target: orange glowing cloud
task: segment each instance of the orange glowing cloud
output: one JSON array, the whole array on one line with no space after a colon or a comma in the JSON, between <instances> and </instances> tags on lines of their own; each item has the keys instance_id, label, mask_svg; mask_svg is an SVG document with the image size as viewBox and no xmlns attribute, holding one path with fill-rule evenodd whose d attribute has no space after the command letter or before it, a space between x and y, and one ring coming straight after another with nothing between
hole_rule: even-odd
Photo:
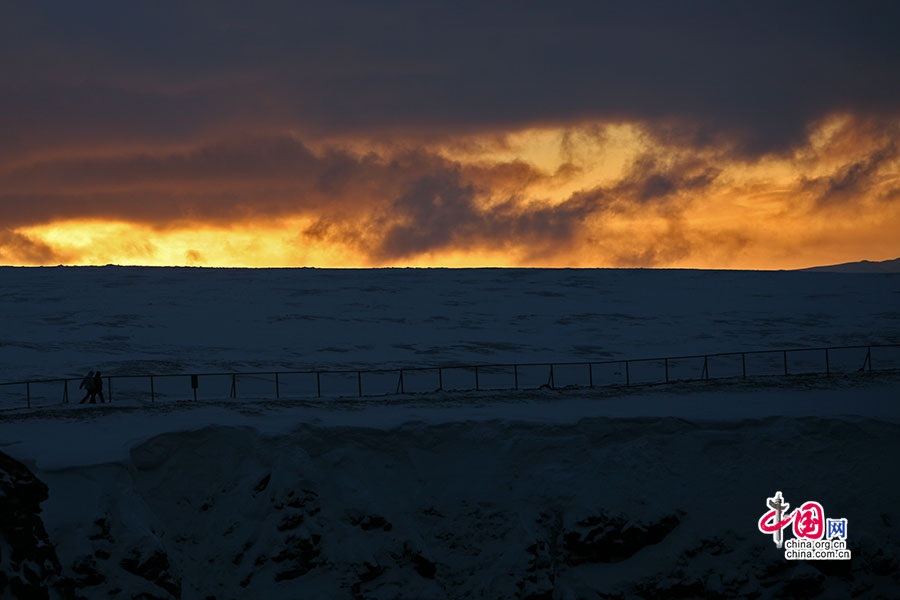
<instances>
[{"instance_id":1,"label":"orange glowing cloud","mask_svg":"<svg viewBox=\"0 0 900 600\"><path fill-rule=\"evenodd\" d=\"M789 268L862 259L880 260L900 256L900 157L897 145L900 123L836 113L810 127L806 141L789 152L747 157L720 143L694 145L634 121L536 128L424 140L320 139L306 143L294 134L239 136L177 148L164 147L109 154L77 154L21 160L0 167L0 261L6 264L98 264L363 267L374 266L476 266Z\"/></svg>"}]
</instances>

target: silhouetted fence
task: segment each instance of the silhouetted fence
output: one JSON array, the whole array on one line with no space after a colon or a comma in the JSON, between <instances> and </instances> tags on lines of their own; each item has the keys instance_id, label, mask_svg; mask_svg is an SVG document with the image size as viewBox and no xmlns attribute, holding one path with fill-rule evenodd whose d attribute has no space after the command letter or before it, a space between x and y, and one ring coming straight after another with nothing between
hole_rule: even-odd
<instances>
[{"instance_id":1,"label":"silhouetted fence","mask_svg":"<svg viewBox=\"0 0 900 600\"><path fill-rule=\"evenodd\" d=\"M192 399L253 398L312 398L363 397L443 391L497 391L546 388L589 388L615 386L650 385L689 381L772 376L812 375L900 369L900 344L766 350L604 361L431 366L372 369L275 371L219 373L112 375L104 377L106 400L139 400ZM79 402L81 377L0 383L6 393L1 408Z\"/></svg>"}]
</instances>

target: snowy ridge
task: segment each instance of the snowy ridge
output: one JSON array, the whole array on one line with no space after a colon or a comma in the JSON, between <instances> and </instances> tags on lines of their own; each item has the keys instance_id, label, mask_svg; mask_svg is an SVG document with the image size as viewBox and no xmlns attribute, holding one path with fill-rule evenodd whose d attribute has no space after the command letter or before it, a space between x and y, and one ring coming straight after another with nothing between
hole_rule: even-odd
<instances>
[{"instance_id":1,"label":"snowy ridge","mask_svg":"<svg viewBox=\"0 0 900 600\"><path fill-rule=\"evenodd\" d=\"M440 423L412 422L394 427L299 425L284 433L265 434L252 427L215 425L158 435L133 447L125 460L108 463L37 471L52 491L43 514L66 574L85 597L106 597L117 589L156 598L309 597L347 598L594 597L600 591L608 597L782 597L798 586L829 598L897 589L895 562L900 541L894 526L900 491L895 479L876 478L881 458L900 452L900 424L863 418L773 417L765 419L721 422L668 418L620 419L597 418L557 424L490 420ZM787 564L768 538L752 530L775 488L797 501L814 498L851 521L855 555L852 574L836 578L830 570L852 568L833 564ZM840 487L827 477L836 460L856 467L840 470ZM101 416L90 427L104 427Z\"/></svg>"},{"instance_id":2,"label":"snowy ridge","mask_svg":"<svg viewBox=\"0 0 900 600\"><path fill-rule=\"evenodd\" d=\"M811 267L798 270L803 271L830 272L855 273L896 273L900 272L900 258L896 258L882 261L871 261L865 260L853 262Z\"/></svg>"}]
</instances>

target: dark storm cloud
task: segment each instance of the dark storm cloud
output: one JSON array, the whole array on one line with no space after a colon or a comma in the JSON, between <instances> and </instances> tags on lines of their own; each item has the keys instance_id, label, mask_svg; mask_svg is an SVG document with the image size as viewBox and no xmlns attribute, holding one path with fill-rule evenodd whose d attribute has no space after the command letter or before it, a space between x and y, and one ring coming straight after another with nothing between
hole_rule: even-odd
<instances>
[{"instance_id":1,"label":"dark storm cloud","mask_svg":"<svg viewBox=\"0 0 900 600\"><path fill-rule=\"evenodd\" d=\"M3 79L0 85L0 161L60 146L191 139L212 132L295 128L309 135L468 131L583 120L638 120L651 124L657 135L692 144L728 143L737 152L756 154L784 150L802 138L810 122L832 111L896 115L900 93L900 48L896 34L900 5L894 2L654 2L456 2L204 3L51 2L7 4L1 17Z\"/></svg>"},{"instance_id":2,"label":"dark storm cloud","mask_svg":"<svg viewBox=\"0 0 900 600\"><path fill-rule=\"evenodd\" d=\"M708 188L715 181L718 171L696 158L665 164L649 153L636 161L623 178L611 185L577 192L559 204L523 203L513 197L487 203L482 200L491 190L481 190L462 178L458 169L447 168L414 181L408 191L391 203L380 219L381 234L372 254L382 260L405 259L429 252L458 248L486 248L498 250L508 245L532 248L530 259L536 259L546 252L564 254L583 240L588 220L600 221L611 216L653 214L664 218L669 225L666 233L659 236L657 242L637 255L621 256L622 264L648 266L688 256L690 250L681 216L684 210L695 198L694 194ZM503 167L496 170L502 175Z\"/></svg>"},{"instance_id":3,"label":"dark storm cloud","mask_svg":"<svg viewBox=\"0 0 900 600\"><path fill-rule=\"evenodd\" d=\"M32 240L25 236L8 230L0 229L0 263L7 264L49 264L66 261L66 257L59 254L42 242Z\"/></svg>"},{"instance_id":4,"label":"dark storm cloud","mask_svg":"<svg viewBox=\"0 0 900 600\"><path fill-rule=\"evenodd\" d=\"M207 143L191 149L152 153L146 152L41 160L0 171L0 217L8 227L31 225L53 220L80 218L120 219L144 222L157 226L183 226L186 221L210 222L268 218L313 213L329 218L330 214L365 214L407 194L425 178L442 178L462 172L479 189L519 189L549 176L519 161L464 166L421 149L400 150L386 155L351 153L337 147L314 152L293 136L245 136L224 141Z\"/></svg>"},{"instance_id":5,"label":"dark storm cloud","mask_svg":"<svg viewBox=\"0 0 900 600\"><path fill-rule=\"evenodd\" d=\"M319 159L303 144L287 136L272 137L249 137L205 144L195 149L163 153L131 153L108 156L78 157L42 161L11 169L1 175L5 190L32 187L74 189L127 184L145 184L149 182L173 184L189 181L220 181L224 179L252 180L288 176L304 177L318 168ZM341 157L335 157L335 162L340 163Z\"/></svg>"},{"instance_id":6,"label":"dark storm cloud","mask_svg":"<svg viewBox=\"0 0 900 600\"><path fill-rule=\"evenodd\" d=\"M616 196L625 196L642 203L657 203L671 201L681 193L700 191L713 183L720 173L720 169L711 166L701 160L694 158L677 160L668 165L662 163L662 158L650 153L646 153L635 160L621 181L617 183L613 191Z\"/></svg>"},{"instance_id":7,"label":"dark storm cloud","mask_svg":"<svg viewBox=\"0 0 900 600\"><path fill-rule=\"evenodd\" d=\"M446 170L415 181L407 192L392 203L380 220L383 230L374 253L376 259L410 258L427 252L475 246L485 248L501 249L505 246L522 242L552 245L556 252L565 250L573 241L573 235L586 217L598 211L602 205L598 197L580 196L554 206L540 205L524 206L511 200L488 206L479 206L477 189L461 180L458 172Z\"/></svg>"},{"instance_id":8,"label":"dark storm cloud","mask_svg":"<svg viewBox=\"0 0 900 600\"><path fill-rule=\"evenodd\" d=\"M897 158L900 154L896 143L892 141L873 151L863 158L845 165L840 168L833 174L826 176L803 180L802 187L807 191L813 191L815 198L816 207L827 207L842 206L865 199L876 184L882 168Z\"/></svg>"}]
</instances>

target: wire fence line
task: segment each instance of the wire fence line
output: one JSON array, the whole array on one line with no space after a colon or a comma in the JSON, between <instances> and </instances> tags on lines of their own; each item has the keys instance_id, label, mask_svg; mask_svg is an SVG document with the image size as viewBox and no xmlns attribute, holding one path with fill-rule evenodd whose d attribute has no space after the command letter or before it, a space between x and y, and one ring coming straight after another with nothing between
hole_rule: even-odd
<instances>
[{"instance_id":1,"label":"wire fence line","mask_svg":"<svg viewBox=\"0 0 900 600\"><path fill-rule=\"evenodd\" d=\"M367 369L320 369L271 371L123 374L105 375L107 402L116 398L148 400L184 399L191 394L196 401L201 391L206 398L238 398L238 392L249 398L304 398L371 397L384 395L446 391L495 391L546 388L586 388L659 384L770 376L812 375L900 369L900 344L865 345L747 351L631 359L574 362L547 362L391 367ZM83 378L54 378L0 383L0 410L37 404L69 403L71 383L80 383Z\"/></svg>"}]
</instances>

